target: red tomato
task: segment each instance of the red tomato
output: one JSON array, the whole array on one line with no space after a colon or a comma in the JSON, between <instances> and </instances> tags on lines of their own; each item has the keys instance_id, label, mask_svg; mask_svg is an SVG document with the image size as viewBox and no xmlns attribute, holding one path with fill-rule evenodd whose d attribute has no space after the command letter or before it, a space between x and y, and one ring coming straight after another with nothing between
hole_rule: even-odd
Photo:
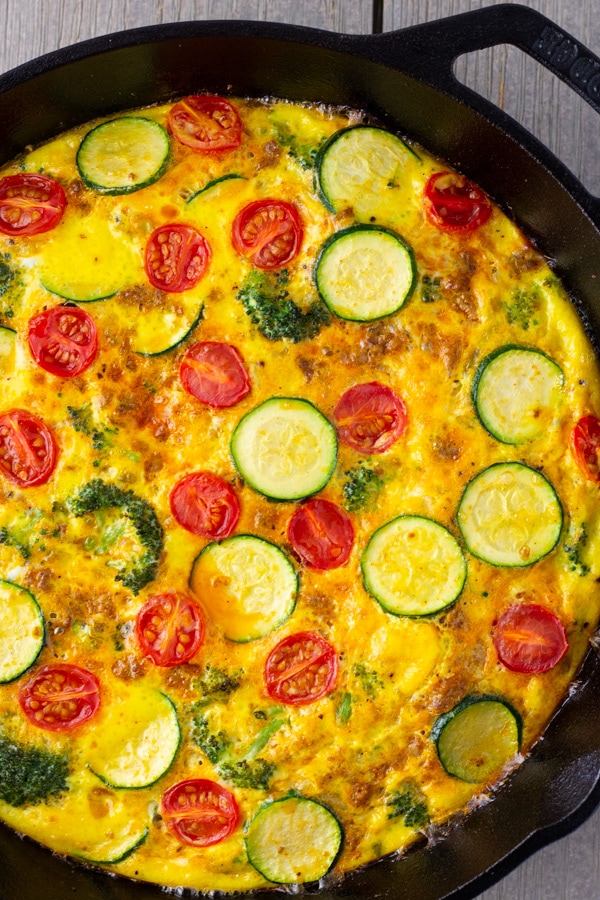
<instances>
[{"instance_id":1,"label":"red tomato","mask_svg":"<svg viewBox=\"0 0 600 900\"><path fill-rule=\"evenodd\" d=\"M426 210L429 218L434 225L445 230L459 232L467 232L475 230L489 219L492 209L489 199L483 191L464 177L456 173L446 171L433 174L429 179L425 188Z\"/></svg>"},{"instance_id":2,"label":"red tomato","mask_svg":"<svg viewBox=\"0 0 600 900\"><path fill-rule=\"evenodd\" d=\"M55 440L48 426L40 419L26 411L18 409L14 409L0 415L0 469L9 480L21 487L30 487L43 484L49 479L55 467L57 452Z\"/></svg>"},{"instance_id":3,"label":"red tomato","mask_svg":"<svg viewBox=\"0 0 600 900\"><path fill-rule=\"evenodd\" d=\"M235 798L231 792L217 783L207 779L190 779L176 784L166 791L161 800L161 815L167 827L177 839L186 844L199 847L211 846L222 841L233 832L239 822L239 810Z\"/></svg>"},{"instance_id":4,"label":"red tomato","mask_svg":"<svg viewBox=\"0 0 600 900\"><path fill-rule=\"evenodd\" d=\"M504 666L513 671L531 674L543 673L553 668L566 654L568 647L567 635L563 623L555 614L546 608L536 604L514 604L503 613L495 626L494 643L499 657Z\"/></svg>"},{"instance_id":5,"label":"red tomato","mask_svg":"<svg viewBox=\"0 0 600 900\"><path fill-rule=\"evenodd\" d=\"M152 597L142 606L137 615L135 629L138 641L144 653L158 666L169 667L188 662L196 653L203 643L205 630L204 616L200 607L189 595L173 591Z\"/></svg>"},{"instance_id":6,"label":"red tomato","mask_svg":"<svg viewBox=\"0 0 600 900\"><path fill-rule=\"evenodd\" d=\"M56 664L43 667L30 679L20 687L19 702L28 720L35 726L51 731L64 731L73 729L93 717L100 706L100 688L97 678L92 672L74 665L66 664Z\"/></svg>"},{"instance_id":7,"label":"red tomato","mask_svg":"<svg viewBox=\"0 0 600 900\"><path fill-rule=\"evenodd\" d=\"M345 564L349 557L354 543L354 530L349 516L337 504L317 498L308 501L299 507L293 515L288 525L288 538L294 549L303 562L312 568L323 570L336 568Z\"/></svg>"},{"instance_id":8,"label":"red tomato","mask_svg":"<svg viewBox=\"0 0 600 900\"><path fill-rule=\"evenodd\" d=\"M197 284L206 272L211 256L210 248L204 237L191 226L177 223L161 225L152 233L146 245L145 256L145 268L148 279L153 286L165 292L178 293L191 289Z\"/></svg>"},{"instance_id":9,"label":"red tomato","mask_svg":"<svg viewBox=\"0 0 600 900\"><path fill-rule=\"evenodd\" d=\"M377 382L369 382L353 386L342 395L335 408L333 414L341 441L354 449L366 454L375 454L384 452L404 433L407 422L407 411L404 403L392 389Z\"/></svg>"},{"instance_id":10,"label":"red tomato","mask_svg":"<svg viewBox=\"0 0 600 900\"><path fill-rule=\"evenodd\" d=\"M98 348L97 330L94 320L88 312L76 306L57 306L35 316L30 320L28 338L31 352L36 362L51 374L67 378L79 375L85 371L95 359Z\"/></svg>"},{"instance_id":11,"label":"red tomato","mask_svg":"<svg viewBox=\"0 0 600 900\"><path fill-rule=\"evenodd\" d=\"M21 173L0 179L0 232L8 236L33 235L52 230L61 220L66 204L66 197L62 186L55 180L40 174L28 173Z\"/></svg>"},{"instance_id":12,"label":"red tomato","mask_svg":"<svg viewBox=\"0 0 600 900\"><path fill-rule=\"evenodd\" d=\"M577 423L572 434L572 446L575 457L579 465L588 478L600 484L600 419L593 415L588 415L581 418Z\"/></svg>"},{"instance_id":13,"label":"red tomato","mask_svg":"<svg viewBox=\"0 0 600 900\"><path fill-rule=\"evenodd\" d=\"M195 343L189 347L182 361L180 369L180 378L185 389L201 402L216 408L233 406L250 392L250 380L241 355L235 347L224 343L207 341Z\"/></svg>"},{"instance_id":14,"label":"red tomato","mask_svg":"<svg viewBox=\"0 0 600 900\"><path fill-rule=\"evenodd\" d=\"M301 632L288 636L278 643L267 658L264 675L268 694L275 700L292 705L305 705L320 699L328 694L334 689L338 670L338 661L336 652L333 646L318 634L310 632Z\"/></svg>"},{"instance_id":15,"label":"red tomato","mask_svg":"<svg viewBox=\"0 0 600 900\"><path fill-rule=\"evenodd\" d=\"M181 143L197 151L208 152L235 149L242 143L242 124L236 108L225 98L208 95L191 95L176 103L171 109L168 116L168 125L175 138Z\"/></svg>"},{"instance_id":16,"label":"red tomato","mask_svg":"<svg viewBox=\"0 0 600 900\"><path fill-rule=\"evenodd\" d=\"M296 206L280 200L267 199L252 202L240 211L233 222L232 237L233 245L238 253L249 260L255 267L266 270L281 268L293 260L299 251L303 235L303 228Z\"/></svg>"},{"instance_id":17,"label":"red tomato","mask_svg":"<svg viewBox=\"0 0 600 900\"><path fill-rule=\"evenodd\" d=\"M194 534L219 540L229 537L236 527L240 514L240 506L233 488L219 477L209 472L197 472L189 475L180 480L173 489L170 496L171 510L178 523L185 529Z\"/></svg>"}]
</instances>

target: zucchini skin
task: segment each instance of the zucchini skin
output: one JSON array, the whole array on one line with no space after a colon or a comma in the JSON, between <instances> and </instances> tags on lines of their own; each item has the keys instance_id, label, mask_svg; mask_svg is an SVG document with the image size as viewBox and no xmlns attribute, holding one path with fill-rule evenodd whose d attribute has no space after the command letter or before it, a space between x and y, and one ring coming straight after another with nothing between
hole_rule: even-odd
<instances>
[{"instance_id":1,"label":"zucchini skin","mask_svg":"<svg viewBox=\"0 0 600 900\"><path fill-rule=\"evenodd\" d=\"M7 579L1 579L0 584L6 584L23 592L29 596L37 612L41 633L39 647L33 658L18 672L10 678L4 680L0 680L0 684L9 684L13 683L23 676L37 661L45 645L47 634L47 630L42 611L37 599L29 590L14 582Z\"/></svg>"}]
</instances>

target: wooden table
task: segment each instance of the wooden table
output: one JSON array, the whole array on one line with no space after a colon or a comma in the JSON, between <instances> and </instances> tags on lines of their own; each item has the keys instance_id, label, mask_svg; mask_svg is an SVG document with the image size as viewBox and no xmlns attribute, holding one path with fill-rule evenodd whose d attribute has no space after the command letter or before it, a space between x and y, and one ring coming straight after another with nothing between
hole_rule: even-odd
<instances>
[{"instance_id":1,"label":"wooden table","mask_svg":"<svg viewBox=\"0 0 600 900\"><path fill-rule=\"evenodd\" d=\"M499 2L495 0L0 0L0 71L4 71L41 54L90 37L137 26L174 21L239 18L288 22L339 31L360 33L394 29ZM597 149L600 145L600 118L566 87L514 48L500 47L459 60L457 73L468 85L498 103L548 145L566 163L593 193L600 194L600 170ZM598 900L600 896L600 810L578 830L534 855L494 886L480 895L480 900ZM600 0L528 0L528 5L540 10L600 55ZM0 873L0 900L12 900L3 896Z\"/></svg>"}]
</instances>

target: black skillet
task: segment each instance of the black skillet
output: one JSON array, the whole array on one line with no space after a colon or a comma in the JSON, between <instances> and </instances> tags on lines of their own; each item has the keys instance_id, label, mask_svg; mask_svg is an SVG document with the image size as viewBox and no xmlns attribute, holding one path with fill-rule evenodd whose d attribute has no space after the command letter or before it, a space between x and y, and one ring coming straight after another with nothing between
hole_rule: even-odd
<instances>
[{"instance_id":1,"label":"black skillet","mask_svg":"<svg viewBox=\"0 0 600 900\"><path fill-rule=\"evenodd\" d=\"M318 101L364 108L404 135L417 140L480 184L524 229L551 261L575 300L593 343L600 348L600 204L547 149L497 108L455 81L452 62L461 54L502 43L515 44L559 76L600 112L600 61L538 12L516 5L500 5L378 36L345 36L285 25L229 21L180 23L138 29L95 39L42 57L0 77L0 165L31 145L95 117L200 91ZM582 822L600 799L600 661L591 652L578 679L580 684L560 709L540 742L491 803L476 810L438 842L397 859L387 859L320 889L322 899L381 898L387 900L440 900L445 897L471 899L532 852ZM0 826L0 900L156 900L165 896L158 888L71 865ZM273 895L259 891L252 899Z\"/></svg>"}]
</instances>

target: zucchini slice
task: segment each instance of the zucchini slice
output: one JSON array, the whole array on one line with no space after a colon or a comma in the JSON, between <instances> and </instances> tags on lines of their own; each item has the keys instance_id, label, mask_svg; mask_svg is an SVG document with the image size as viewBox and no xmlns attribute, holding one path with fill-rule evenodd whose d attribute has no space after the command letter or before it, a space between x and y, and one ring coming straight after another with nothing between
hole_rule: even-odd
<instances>
[{"instance_id":1,"label":"zucchini slice","mask_svg":"<svg viewBox=\"0 0 600 900\"><path fill-rule=\"evenodd\" d=\"M335 429L320 411L308 401L297 398L274 397L257 406L241 419L232 435L230 448L235 466L246 482L257 491L275 500L297 500L318 492L327 484L335 468L337 456L337 437Z\"/></svg>"},{"instance_id":2,"label":"zucchini slice","mask_svg":"<svg viewBox=\"0 0 600 900\"><path fill-rule=\"evenodd\" d=\"M123 116L100 124L85 135L77 152L76 163L81 177L86 185L99 192L112 195L130 193L150 185L159 179L166 169L170 150L169 138L164 128L154 120L138 116Z\"/></svg>"},{"instance_id":3,"label":"zucchini slice","mask_svg":"<svg viewBox=\"0 0 600 900\"><path fill-rule=\"evenodd\" d=\"M5 376L13 372L15 368L16 331L7 327L0 326L0 373Z\"/></svg>"},{"instance_id":4,"label":"zucchini slice","mask_svg":"<svg viewBox=\"0 0 600 900\"><path fill-rule=\"evenodd\" d=\"M193 192L185 201L186 205L192 202L198 197L215 188L225 182L233 180L247 180L246 177L236 173L229 173L209 181L201 188Z\"/></svg>"},{"instance_id":5,"label":"zucchini slice","mask_svg":"<svg viewBox=\"0 0 600 900\"><path fill-rule=\"evenodd\" d=\"M99 852L97 857L94 855L86 855L79 853L72 853L70 855L82 861L97 865L107 866L108 865L115 865L125 860L144 843L149 833L149 829L146 825L140 832L124 835L120 834L111 842L106 844Z\"/></svg>"},{"instance_id":6,"label":"zucchini slice","mask_svg":"<svg viewBox=\"0 0 600 900\"><path fill-rule=\"evenodd\" d=\"M463 589L467 573L465 558L457 541L445 527L430 519L417 516L405 515L392 520L374 532L362 556L361 565L365 588L388 612L394 615L414 617L432 615L453 604Z\"/></svg>"},{"instance_id":7,"label":"zucchini slice","mask_svg":"<svg viewBox=\"0 0 600 900\"><path fill-rule=\"evenodd\" d=\"M350 207L359 215L368 215L373 206L378 206L397 184L409 159L419 159L412 149L394 134L373 126L358 125L338 131L328 140L319 153L317 160L318 183L321 200L328 210L335 213Z\"/></svg>"},{"instance_id":8,"label":"zucchini slice","mask_svg":"<svg viewBox=\"0 0 600 900\"><path fill-rule=\"evenodd\" d=\"M237 535L218 543L211 543L201 552L194 562L190 578L190 589L201 601L210 619L221 628L226 638L236 642L247 642L261 638L279 627L291 614L295 606L298 589L298 577L288 557L275 545L252 535Z\"/></svg>"},{"instance_id":9,"label":"zucchini slice","mask_svg":"<svg viewBox=\"0 0 600 900\"><path fill-rule=\"evenodd\" d=\"M175 312L171 309L156 309L142 313L135 319L134 326L135 331L131 344L134 351L144 356L158 356L173 350L178 347L190 336L201 320L203 315L203 305L198 306L197 298L192 307L181 314Z\"/></svg>"},{"instance_id":10,"label":"zucchini slice","mask_svg":"<svg viewBox=\"0 0 600 900\"><path fill-rule=\"evenodd\" d=\"M101 728L97 732L95 739L96 746L88 758L89 769L103 782L113 788L136 789L145 788L156 783L170 768L180 747L181 735L176 710L171 700L162 692L145 688L132 688L128 695L120 697L109 707Z\"/></svg>"},{"instance_id":11,"label":"zucchini slice","mask_svg":"<svg viewBox=\"0 0 600 900\"><path fill-rule=\"evenodd\" d=\"M466 782L479 784L488 781L499 774L503 768L519 751L521 739L522 725L520 714L508 703L498 696L467 696L453 709L438 718L430 734L435 743L440 761L447 773Z\"/></svg>"},{"instance_id":12,"label":"zucchini slice","mask_svg":"<svg viewBox=\"0 0 600 900\"><path fill-rule=\"evenodd\" d=\"M93 212L82 221L75 219L66 219L51 235L44 247L38 268L41 285L47 290L65 299L81 303L107 299L131 282L135 283L138 276L139 262L126 242L113 233L110 222L97 212Z\"/></svg>"},{"instance_id":13,"label":"zucchini slice","mask_svg":"<svg viewBox=\"0 0 600 900\"><path fill-rule=\"evenodd\" d=\"M0 583L0 683L5 684L18 678L34 664L40 653L44 643L45 629L42 613L34 596L26 589L3 579Z\"/></svg>"},{"instance_id":14,"label":"zucchini slice","mask_svg":"<svg viewBox=\"0 0 600 900\"><path fill-rule=\"evenodd\" d=\"M245 841L249 861L265 878L274 883L287 884L313 882L327 874L338 856L342 843L343 835L340 823L330 810L318 802L304 797L292 796L262 806L248 825Z\"/></svg>"},{"instance_id":15,"label":"zucchini slice","mask_svg":"<svg viewBox=\"0 0 600 900\"><path fill-rule=\"evenodd\" d=\"M535 439L546 433L553 424L560 401L564 380L562 370L551 358L537 349L508 345L496 350L482 361L475 376L472 393L473 401L480 421L492 436L503 443L518 444Z\"/></svg>"},{"instance_id":16,"label":"zucchini slice","mask_svg":"<svg viewBox=\"0 0 600 900\"><path fill-rule=\"evenodd\" d=\"M457 511L457 522L468 550L475 556L492 565L507 567L525 567L533 564L552 551L559 539L563 521L562 506L552 485L541 473L521 463L510 462L495 464L483 470L467 484Z\"/></svg>"},{"instance_id":17,"label":"zucchini slice","mask_svg":"<svg viewBox=\"0 0 600 900\"><path fill-rule=\"evenodd\" d=\"M317 289L322 299L331 311L341 318L361 322L376 320L390 315L398 311L412 294L416 281L416 267L412 251L397 233L389 229L373 225L356 225L335 233L323 245L316 264L315 279Z\"/></svg>"}]
</instances>

